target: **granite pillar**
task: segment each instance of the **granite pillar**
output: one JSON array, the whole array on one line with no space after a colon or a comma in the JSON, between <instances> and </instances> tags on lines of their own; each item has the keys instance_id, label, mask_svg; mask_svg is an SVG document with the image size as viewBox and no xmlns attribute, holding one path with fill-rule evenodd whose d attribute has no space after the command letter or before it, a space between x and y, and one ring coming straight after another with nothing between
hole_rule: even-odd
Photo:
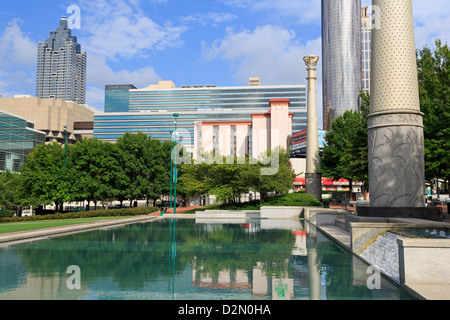
<instances>
[{"instance_id":1,"label":"granite pillar","mask_svg":"<svg viewBox=\"0 0 450 320\"><path fill-rule=\"evenodd\" d=\"M373 6L379 11L373 24L378 26L372 32L371 100L370 113L368 117L369 169L369 179L371 207L402 208L423 208L425 204L425 178L423 116L420 110L416 53L412 1L408 0L373 0Z\"/></svg>"},{"instance_id":2,"label":"granite pillar","mask_svg":"<svg viewBox=\"0 0 450 320\"><path fill-rule=\"evenodd\" d=\"M308 73L308 91L307 114L307 145L306 168L306 193L311 195L320 200L322 200L322 177L318 170L320 166L319 151L318 121L317 100L317 82L316 67L319 60L318 56L311 55L304 57L304 61L307 67Z\"/></svg>"}]
</instances>

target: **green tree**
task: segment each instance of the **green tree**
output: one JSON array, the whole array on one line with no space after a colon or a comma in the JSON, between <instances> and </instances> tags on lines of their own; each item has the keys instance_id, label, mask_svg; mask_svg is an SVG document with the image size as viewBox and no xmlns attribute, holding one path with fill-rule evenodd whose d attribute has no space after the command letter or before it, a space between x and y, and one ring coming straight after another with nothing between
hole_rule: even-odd
<instances>
[{"instance_id":1,"label":"green tree","mask_svg":"<svg viewBox=\"0 0 450 320\"><path fill-rule=\"evenodd\" d=\"M277 148L261 155L256 164L248 164L243 176L245 181L247 181L251 189L260 194L260 202L263 203L269 193L273 192L283 194L288 192L293 189L294 181L296 176L290 161L290 152L282 148ZM265 168L268 172L264 172Z\"/></svg>"},{"instance_id":2,"label":"green tree","mask_svg":"<svg viewBox=\"0 0 450 320\"><path fill-rule=\"evenodd\" d=\"M258 160L254 159L250 159L247 154L245 158L229 157L224 157L213 154L207 155L204 162L197 164L192 160L192 164L186 164L182 165L183 175L179 178L186 193L190 196L196 196L202 194L208 194L215 195L219 202L231 203L236 201L242 193L246 193L252 190L260 193L262 203L270 192L281 193L286 193L292 190L295 177L289 158L289 153L283 149L276 149L269 152L266 156L261 156ZM209 161L213 159L217 161Z\"/></svg>"},{"instance_id":3,"label":"green tree","mask_svg":"<svg viewBox=\"0 0 450 320\"><path fill-rule=\"evenodd\" d=\"M336 118L332 124L332 128L325 136L325 143L323 151L320 155L320 172L326 177L334 180L345 179L350 182L350 194L352 189L352 185L354 181L359 181L363 182L368 190L368 145L367 122L366 117L369 113L369 96L365 94L361 94L362 102L360 110L356 111L355 110L347 111L343 115Z\"/></svg>"},{"instance_id":4,"label":"green tree","mask_svg":"<svg viewBox=\"0 0 450 320\"><path fill-rule=\"evenodd\" d=\"M366 191L369 189L368 162L368 141L367 118L370 112L370 96L362 92L360 96L362 102L358 113L354 111L348 116L348 125L350 128L344 149L343 157L342 160L344 164L343 169L344 175L351 178L351 180L363 182L365 187Z\"/></svg>"},{"instance_id":5,"label":"green tree","mask_svg":"<svg viewBox=\"0 0 450 320\"><path fill-rule=\"evenodd\" d=\"M166 193L168 190L167 186L170 184L170 141L162 142L148 138L146 142L147 145L145 158L148 160L146 164L148 169L146 175L148 183L144 188L143 194L147 199L147 205L150 200L154 203L159 199L161 195Z\"/></svg>"},{"instance_id":6,"label":"green tree","mask_svg":"<svg viewBox=\"0 0 450 320\"><path fill-rule=\"evenodd\" d=\"M114 199L120 195L120 191L126 187L128 181L121 164L121 159L122 155L119 148L114 144L96 139L85 139L72 147L71 153L68 164L69 168L72 172L73 186L71 190L73 200L94 202L96 210L98 201L104 201L110 199Z\"/></svg>"},{"instance_id":7,"label":"green tree","mask_svg":"<svg viewBox=\"0 0 450 320\"><path fill-rule=\"evenodd\" d=\"M164 189L166 178L162 177L167 174L167 155L163 151L161 142L154 140L141 132L135 134L127 133L117 141L117 146L123 153L122 166L129 182L122 195L130 200L130 206L133 200L145 197L153 200L160 196Z\"/></svg>"},{"instance_id":8,"label":"green tree","mask_svg":"<svg viewBox=\"0 0 450 320\"><path fill-rule=\"evenodd\" d=\"M178 181L181 188L187 196L192 197L198 196L204 194L208 194L209 190L209 184L208 180L210 179L209 171L212 165L204 162L198 164L194 163L193 158L191 164L181 164L181 175Z\"/></svg>"},{"instance_id":9,"label":"green tree","mask_svg":"<svg viewBox=\"0 0 450 320\"><path fill-rule=\"evenodd\" d=\"M204 156L208 159L199 164L195 163L193 158L191 164L181 164L181 170L182 174L179 180L182 189L186 195L191 197L203 194L210 194L216 196L217 201L229 203L234 202L236 197L249 190L246 182L242 177L245 165L237 165L237 157L225 157L212 154ZM211 161L214 157L215 162Z\"/></svg>"},{"instance_id":10,"label":"green tree","mask_svg":"<svg viewBox=\"0 0 450 320\"><path fill-rule=\"evenodd\" d=\"M216 163L210 166L208 173L209 178L207 181L207 185L210 194L215 194L217 201L229 203L235 202L240 195L249 191L248 181L242 178L247 165L238 164L237 157L230 156L232 157L223 157L222 163Z\"/></svg>"},{"instance_id":11,"label":"green tree","mask_svg":"<svg viewBox=\"0 0 450 320\"><path fill-rule=\"evenodd\" d=\"M419 88L421 109L424 114L424 127L425 167L425 174L428 181L438 178L448 181L450 178L450 128L449 126L450 120L450 51L448 45L437 39L435 51L426 46L417 52L418 56L418 66Z\"/></svg>"},{"instance_id":12,"label":"green tree","mask_svg":"<svg viewBox=\"0 0 450 320\"><path fill-rule=\"evenodd\" d=\"M18 197L19 191L20 175L16 173L11 173L8 169L5 173L0 173L0 208L6 208L10 209L18 205L20 201Z\"/></svg>"},{"instance_id":13,"label":"green tree","mask_svg":"<svg viewBox=\"0 0 450 320\"><path fill-rule=\"evenodd\" d=\"M163 167L163 172L157 176L155 181L162 189L159 196L164 195L169 195L170 193L171 166L171 153L173 146L170 140L162 142L161 149L162 147L162 152L161 156L159 160Z\"/></svg>"},{"instance_id":14,"label":"green tree","mask_svg":"<svg viewBox=\"0 0 450 320\"><path fill-rule=\"evenodd\" d=\"M72 183L71 171L64 166L64 160L65 154L64 147L54 141L52 144L40 145L33 150L29 155L26 162L21 169L22 180L24 193L30 197L37 199L40 204L49 205L54 204L58 210L62 210L63 203L71 201L71 196L70 191ZM68 148L68 156L70 153L71 148Z\"/></svg>"}]
</instances>

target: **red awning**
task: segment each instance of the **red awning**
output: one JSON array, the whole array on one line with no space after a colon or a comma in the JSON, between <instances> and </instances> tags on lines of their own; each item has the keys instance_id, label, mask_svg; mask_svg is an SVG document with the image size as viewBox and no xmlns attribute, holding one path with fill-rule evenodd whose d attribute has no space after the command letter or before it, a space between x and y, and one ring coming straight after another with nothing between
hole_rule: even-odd
<instances>
[{"instance_id":1,"label":"red awning","mask_svg":"<svg viewBox=\"0 0 450 320\"><path fill-rule=\"evenodd\" d=\"M322 185L327 186L333 186L346 185L348 186L349 185L349 181L344 179L337 180L335 181L331 179L327 178L322 178ZM294 182L294 185L306 185L306 179L304 178L296 178ZM353 182L353 184L361 184L358 182Z\"/></svg>"}]
</instances>

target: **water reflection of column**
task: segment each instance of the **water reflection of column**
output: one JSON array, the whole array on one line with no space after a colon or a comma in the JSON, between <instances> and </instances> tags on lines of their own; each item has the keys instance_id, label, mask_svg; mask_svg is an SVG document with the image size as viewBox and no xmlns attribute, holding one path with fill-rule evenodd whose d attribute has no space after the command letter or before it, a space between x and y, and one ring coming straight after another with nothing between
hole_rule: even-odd
<instances>
[{"instance_id":1,"label":"water reflection of column","mask_svg":"<svg viewBox=\"0 0 450 320\"><path fill-rule=\"evenodd\" d=\"M268 279L263 270L263 263L258 261L256 267L253 268L253 272L252 276L253 280L252 285L252 294L255 296L266 296L268 293L269 286Z\"/></svg>"},{"instance_id":2,"label":"water reflection of column","mask_svg":"<svg viewBox=\"0 0 450 320\"><path fill-rule=\"evenodd\" d=\"M172 299L175 299L175 272L176 250L176 220L174 219L170 219L170 229L169 250L169 281L168 286L169 284L169 290L171 291L172 295Z\"/></svg>"},{"instance_id":3,"label":"water reflection of column","mask_svg":"<svg viewBox=\"0 0 450 320\"><path fill-rule=\"evenodd\" d=\"M308 269L310 289L310 299L313 300L320 300L321 294L321 279L319 266L317 263L317 253L315 248L309 248L308 253Z\"/></svg>"},{"instance_id":4,"label":"water reflection of column","mask_svg":"<svg viewBox=\"0 0 450 320\"><path fill-rule=\"evenodd\" d=\"M291 232L295 235L295 242L294 247L292 251L292 255L295 256L307 256L306 237L306 231L295 231Z\"/></svg>"}]
</instances>

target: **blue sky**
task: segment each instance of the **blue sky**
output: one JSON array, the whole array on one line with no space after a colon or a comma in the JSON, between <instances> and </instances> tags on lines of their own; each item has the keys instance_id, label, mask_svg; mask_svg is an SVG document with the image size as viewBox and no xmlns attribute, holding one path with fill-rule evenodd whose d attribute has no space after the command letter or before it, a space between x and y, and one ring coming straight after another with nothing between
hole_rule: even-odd
<instances>
[{"instance_id":1,"label":"blue sky","mask_svg":"<svg viewBox=\"0 0 450 320\"><path fill-rule=\"evenodd\" d=\"M87 103L103 111L105 85L128 83L141 87L156 83L160 80L173 80L177 86L199 84L215 84L219 86L248 85L248 77L259 76L263 85L306 84L306 71L302 57L311 54L321 55L320 0L195 0L77 0L66 1L46 0L26 0L18 2L3 2L0 14L0 94L6 97L22 94L35 95L36 53L38 43L46 40L50 31L55 30L62 16L72 17L73 12L67 13L69 5L77 5L81 10L81 29L73 30L84 50L88 52ZM416 45L420 48L427 44L432 47L436 38L447 40L450 33L450 14L448 10L449 0L413 0L416 24ZM319 65L319 88L318 97L321 102L321 69ZM370 0L363 0L363 5L370 4Z\"/></svg>"}]
</instances>

